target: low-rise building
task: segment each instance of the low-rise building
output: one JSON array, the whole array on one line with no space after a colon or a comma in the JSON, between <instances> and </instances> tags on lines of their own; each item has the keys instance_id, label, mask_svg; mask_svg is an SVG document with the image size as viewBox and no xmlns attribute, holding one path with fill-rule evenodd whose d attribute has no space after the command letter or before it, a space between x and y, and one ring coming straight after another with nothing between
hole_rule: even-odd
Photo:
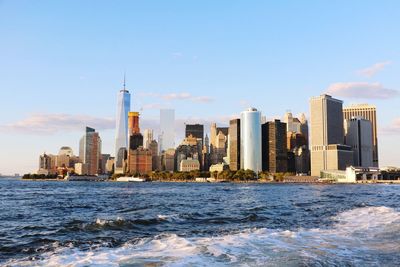
<instances>
[{"instance_id":1,"label":"low-rise building","mask_svg":"<svg viewBox=\"0 0 400 267\"><path fill-rule=\"evenodd\" d=\"M358 181L373 181L377 180L381 178L381 173L379 169L373 167L367 168L350 166L345 169L347 170L325 170L321 171L321 180L330 182L347 183L354 183Z\"/></svg>"},{"instance_id":2,"label":"low-rise building","mask_svg":"<svg viewBox=\"0 0 400 267\"><path fill-rule=\"evenodd\" d=\"M184 172L188 172L198 170L200 170L200 162L196 159L189 158L181 160L179 168L179 171Z\"/></svg>"}]
</instances>

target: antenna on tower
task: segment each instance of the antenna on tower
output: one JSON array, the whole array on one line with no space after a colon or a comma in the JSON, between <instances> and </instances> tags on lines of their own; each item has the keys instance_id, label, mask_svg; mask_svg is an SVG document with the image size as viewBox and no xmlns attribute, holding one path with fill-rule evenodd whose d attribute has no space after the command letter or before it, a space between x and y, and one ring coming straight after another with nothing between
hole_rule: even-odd
<instances>
[{"instance_id":1,"label":"antenna on tower","mask_svg":"<svg viewBox=\"0 0 400 267\"><path fill-rule=\"evenodd\" d=\"M124 92L126 89L126 73L124 70L124 75L123 86Z\"/></svg>"}]
</instances>

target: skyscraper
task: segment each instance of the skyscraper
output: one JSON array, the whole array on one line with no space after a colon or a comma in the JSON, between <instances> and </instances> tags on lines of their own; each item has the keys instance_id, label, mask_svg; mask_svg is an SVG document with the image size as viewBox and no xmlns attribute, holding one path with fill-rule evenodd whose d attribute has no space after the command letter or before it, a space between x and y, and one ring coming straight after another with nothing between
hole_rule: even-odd
<instances>
[{"instance_id":1,"label":"skyscraper","mask_svg":"<svg viewBox=\"0 0 400 267\"><path fill-rule=\"evenodd\" d=\"M128 113L130 110L130 94L128 90L126 90L125 77L124 80L123 89L118 92L117 99L116 125L115 149L115 156L117 160L120 148L127 149L128 145Z\"/></svg>"},{"instance_id":2,"label":"skyscraper","mask_svg":"<svg viewBox=\"0 0 400 267\"><path fill-rule=\"evenodd\" d=\"M101 140L99 134L92 128L86 127L85 135L81 138L80 142L79 153L79 157L85 167L86 174L91 175L95 175L99 173L100 166L99 166L101 154Z\"/></svg>"},{"instance_id":3,"label":"skyscraper","mask_svg":"<svg viewBox=\"0 0 400 267\"><path fill-rule=\"evenodd\" d=\"M328 95L325 94L320 96L311 98L310 102L311 116L311 175L315 176L319 176L322 170L343 170L348 166L353 165L353 157L351 147L344 145L343 116L342 108L343 102Z\"/></svg>"},{"instance_id":4,"label":"skyscraper","mask_svg":"<svg viewBox=\"0 0 400 267\"><path fill-rule=\"evenodd\" d=\"M175 148L175 141L174 143L175 135L175 130L174 126L175 122L175 111L172 109L161 109L160 112L160 139L159 137L160 152L164 151L171 148Z\"/></svg>"},{"instance_id":5,"label":"skyscraper","mask_svg":"<svg viewBox=\"0 0 400 267\"><path fill-rule=\"evenodd\" d=\"M144 148L148 149L149 148L152 141L154 140L153 135L153 130L151 129L145 129L144 132L143 137L144 135L143 144Z\"/></svg>"},{"instance_id":6,"label":"skyscraper","mask_svg":"<svg viewBox=\"0 0 400 267\"><path fill-rule=\"evenodd\" d=\"M288 159L287 146L286 123L284 123L279 120L274 120L276 121L268 122L262 125L262 167L263 171L267 171L271 173L282 173L288 171Z\"/></svg>"},{"instance_id":7,"label":"skyscraper","mask_svg":"<svg viewBox=\"0 0 400 267\"><path fill-rule=\"evenodd\" d=\"M240 163L240 138L241 140L240 133L240 119L232 119L234 120L230 120L229 135L229 148L230 170L235 171L239 170L241 168Z\"/></svg>"},{"instance_id":8,"label":"skyscraper","mask_svg":"<svg viewBox=\"0 0 400 267\"><path fill-rule=\"evenodd\" d=\"M137 112L129 112L128 117L128 121L129 121L128 125L129 133L129 146L128 155L130 152L130 150L135 150L141 146L143 146L143 136L140 132L139 117L139 113Z\"/></svg>"},{"instance_id":9,"label":"skyscraper","mask_svg":"<svg viewBox=\"0 0 400 267\"><path fill-rule=\"evenodd\" d=\"M241 113L240 128L241 149L240 147L241 168L246 170L248 169L253 171L257 173L261 171L262 167L261 136L261 113L254 108L249 108L249 109Z\"/></svg>"},{"instance_id":10,"label":"skyscraper","mask_svg":"<svg viewBox=\"0 0 400 267\"><path fill-rule=\"evenodd\" d=\"M204 145L204 125L198 124L186 124L185 127L185 137L189 137L191 135L194 137L198 139L202 139L201 140Z\"/></svg>"},{"instance_id":11,"label":"skyscraper","mask_svg":"<svg viewBox=\"0 0 400 267\"><path fill-rule=\"evenodd\" d=\"M364 104L355 104L357 105L353 105L343 108L343 111L344 119L349 120L353 117L360 117L365 119L371 121L372 125L372 131L373 153L373 166L375 167L379 167L378 145L377 128L377 120L376 107L372 105Z\"/></svg>"},{"instance_id":12,"label":"skyscraper","mask_svg":"<svg viewBox=\"0 0 400 267\"><path fill-rule=\"evenodd\" d=\"M351 119L346 121L346 144L352 147L353 151L354 165L358 167L373 167L373 150L372 125L370 121L359 117L354 117Z\"/></svg>"}]
</instances>

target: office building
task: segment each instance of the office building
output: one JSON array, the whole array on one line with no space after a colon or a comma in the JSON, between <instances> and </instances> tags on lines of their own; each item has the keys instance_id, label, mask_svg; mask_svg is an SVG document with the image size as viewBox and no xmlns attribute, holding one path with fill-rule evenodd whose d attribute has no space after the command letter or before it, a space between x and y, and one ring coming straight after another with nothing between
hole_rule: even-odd
<instances>
[{"instance_id":1,"label":"office building","mask_svg":"<svg viewBox=\"0 0 400 267\"><path fill-rule=\"evenodd\" d=\"M115 150L115 157L119 154L120 149L128 149L128 113L130 110L130 94L128 90L126 90L125 81L124 77L124 82L123 89L118 92L117 99L116 124Z\"/></svg>"},{"instance_id":2,"label":"office building","mask_svg":"<svg viewBox=\"0 0 400 267\"><path fill-rule=\"evenodd\" d=\"M345 126L346 124L345 133L346 133L345 137L346 145L352 146L353 153L354 165L358 167L374 167L373 156L373 146L372 125L371 121L364 119L360 117L354 117L349 120L345 120Z\"/></svg>"},{"instance_id":3,"label":"office building","mask_svg":"<svg viewBox=\"0 0 400 267\"><path fill-rule=\"evenodd\" d=\"M232 119L234 120L230 120L229 135L229 164L230 170L235 171L239 170L241 168L240 165L240 134L240 119Z\"/></svg>"},{"instance_id":4,"label":"office building","mask_svg":"<svg viewBox=\"0 0 400 267\"><path fill-rule=\"evenodd\" d=\"M100 163L101 149L101 140L99 134L92 128L86 126L86 131L84 136L80 139L79 153L79 157L82 163L87 166L86 170L88 175L95 175L99 173L100 168L99 163Z\"/></svg>"},{"instance_id":5,"label":"office building","mask_svg":"<svg viewBox=\"0 0 400 267\"><path fill-rule=\"evenodd\" d=\"M185 137L193 136L194 137L198 139L201 139L202 144L204 144L204 125L198 124L186 124L185 127Z\"/></svg>"},{"instance_id":6,"label":"office building","mask_svg":"<svg viewBox=\"0 0 400 267\"><path fill-rule=\"evenodd\" d=\"M351 147L343 145L344 141L342 101L331 97L331 96L325 94L320 96L311 98L310 102L311 120L311 175L316 176L320 176L321 171L326 170L344 170L349 166L353 164L353 154Z\"/></svg>"},{"instance_id":7,"label":"office building","mask_svg":"<svg viewBox=\"0 0 400 267\"><path fill-rule=\"evenodd\" d=\"M154 140L153 135L153 130L151 129L145 129L143 135L143 147L147 149L148 149L152 141Z\"/></svg>"},{"instance_id":8,"label":"office building","mask_svg":"<svg viewBox=\"0 0 400 267\"><path fill-rule=\"evenodd\" d=\"M172 109L161 109L160 112L160 137L159 139L160 151L164 151L171 148L175 148L175 140L174 142L175 136L175 111Z\"/></svg>"},{"instance_id":9,"label":"office building","mask_svg":"<svg viewBox=\"0 0 400 267\"><path fill-rule=\"evenodd\" d=\"M241 168L247 170L251 170L257 173L262 170L262 165L261 136L261 113L254 108L249 108L249 109L241 113L240 128L240 140L241 147L240 152L241 164Z\"/></svg>"},{"instance_id":10,"label":"office building","mask_svg":"<svg viewBox=\"0 0 400 267\"><path fill-rule=\"evenodd\" d=\"M355 104L357 105L353 105L343 108L343 115L345 120L349 120L354 117L360 117L370 121L372 125L372 133L373 153L373 166L375 167L379 167L378 145L377 126L377 120L376 107L372 105L364 104Z\"/></svg>"},{"instance_id":11,"label":"office building","mask_svg":"<svg viewBox=\"0 0 400 267\"><path fill-rule=\"evenodd\" d=\"M172 172L176 170L175 167L175 149L172 148L162 152L161 159L161 168L163 171Z\"/></svg>"},{"instance_id":12,"label":"office building","mask_svg":"<svg viewBox=\"0 0 400 267\"><path fill-rule=\"evenodd\" d=\"M181 160L179 166L179 171L182 172L188 172L193 171L200 170L200 163L198 159L188 158L186 159Z\"/></svg>"},{"instance_id":13,"label":"office building","mask_svg":"<svg viewBox=\"0 0 400 267\"><path fill-rule=\"evenodd\" d=\"M287 138L286 129L287 125L279 120L274 120L276 121L268 122L262 125L262 170L267 171L271 173L283 173L288 171L288 159L287 142ZM294 156L293 161L294 163Z\"/></svg>"},{"instance_id":14,"label":"office building","mask_svg":"<svg viewBox=\"0 0 400 267\"><path fill-rule=\"evenodd\" d=\"M139 149L134 150L130 150L129 160L128 161L128 165L129 173L132 175L138 175L136 174L142 175L150 173L152 170L152 155L151 151L142 147L137 148Z\"/></svg>"}]
</instances>

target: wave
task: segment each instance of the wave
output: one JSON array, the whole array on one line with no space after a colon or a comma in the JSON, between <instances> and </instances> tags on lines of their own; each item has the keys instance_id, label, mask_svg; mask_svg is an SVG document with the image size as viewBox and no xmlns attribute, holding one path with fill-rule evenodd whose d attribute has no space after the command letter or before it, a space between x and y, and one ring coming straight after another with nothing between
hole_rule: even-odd
<instances>
[{"instance_id":1,"label":"wave","mask_svg":"<svg viewBox=\"0 0 400 267\"><path fill-rule=\"evenodd\" d=\"M333 226L310 229L300 229L296 231L264 229L249 229L241 232L209 237L181 237L174 234L164 234L151 238L144 238L135 243L127 243L117 248L102 247L87 251L72 247L64 247L42 254L40 259L34 260L9 261L6 265L13 266L156 266L226 266L230 265L249 266L343 266L363 266L392 265L400 260L400 212L388 207L363 207L343 212L331 218L334 222ZM98 224L105 225L110 222L98 220ZM159 215L159 219L166 220L167 216Z\"/></svg>"}]
</instances>

